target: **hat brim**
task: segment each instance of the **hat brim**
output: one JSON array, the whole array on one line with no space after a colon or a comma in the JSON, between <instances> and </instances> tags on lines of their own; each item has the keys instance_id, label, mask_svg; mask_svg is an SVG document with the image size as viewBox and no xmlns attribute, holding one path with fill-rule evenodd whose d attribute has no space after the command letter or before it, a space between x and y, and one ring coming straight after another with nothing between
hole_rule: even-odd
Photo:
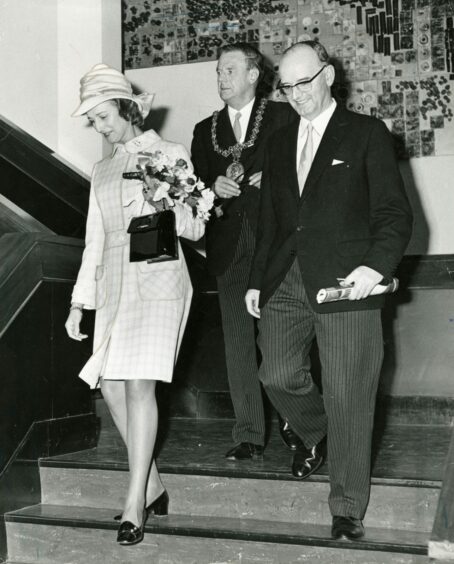
<instances>
[{"instance_id":1,"label":"hat brim","mask_svg":"<svg viewBox=\"0 0 454 564\"><path fill-rule=\"evenodd\" d=\"M116 99L127 99L136 102L133 97L125 94L115 93L110 93L112 94L99 95L88 98L80 103L78 107L71 115L71 117L79 117L85 115L89 111L94 108L98 105L109 100Z\"/></svg>"}]
</instances>

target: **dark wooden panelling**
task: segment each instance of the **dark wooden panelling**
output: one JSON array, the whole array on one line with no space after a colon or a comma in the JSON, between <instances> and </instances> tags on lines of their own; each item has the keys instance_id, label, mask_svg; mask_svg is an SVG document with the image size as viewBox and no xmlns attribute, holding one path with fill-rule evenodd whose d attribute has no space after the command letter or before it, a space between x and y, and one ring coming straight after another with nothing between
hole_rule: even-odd
<instances>
[{"instance_id":1,"label":"dark wooden panelling","mask_svg":"<svg viewBox=\"0 0 454 564\"><path fill-rule=\"evenodd\" d=\"M65 334L64 323L70 298L71 284L44 282L32 296L24 309L17 315L0 340L0 359L2 387L0 398L0 435L2 439L2 447L0 451L0 469L4 466L33 423L41 420L91 412L92 408L90 391L84 382L76 376L91 353L91 343L89 339L80 343L72 342ZM91 334L93 328L88 326Z\"/></svg>"},{"instance_id":2,"label":"dark wooden panelling","mask_svg":"<svg viewBox=\"0 0 454 564\"><path fill-rule=\"evenodd\" d=\"M13 204L6 198L0 194L0 235L7 233L30 233L39 232L52 234L53 232L34 218Z\"/></svg>"},{"instance_id":3,"label":"dark wooden panelling","mask_svg":"<svg viewBox=\"0 0 454 564\"><path fill-rule=\"evenodd\" d=\"M8 199L57 234L82 237L85 229L85 221L88 205L89 181L74 170L54 157L50 149L19 128L0 116L0 169L2 180L0 191Z\"/></svg>"},{"instance_id":4,"label":"dark wooden panelling","mask_svg":"<svg viewBox=\"0 0 454 564\"><path fill-rule=\"evenodd\" d=\"M57 455L89 449L96 445L98 428L98 423L94 414L90 414L61 419L48 420L33 424L8 466L0 474L0 562L4 562L7 556L7 552L4 519L4 513L41 502L41 493L38 458Z\"/></svg>"},{"instance_id":5,"label":"dark wooden panelling","mask_svg":"<svg viewBox=\"0 0 454 564\"><path fill-rule=\"evenodd\" d=\"M83 244L80 240L49 235L35 234L5 234L0 239L0 292L2 296L3 306L0 311L0 336L4 332L15 315L25 304L35 290L44 279L67 281L74 281L80 264Z\"/></svg>"},{"instance_id":6,"label":"dark wooden panelling","mask_svg":"<svg viewBox=\"0 0 454 564\"><path fill-rule=\"evenodd\" d=\"M410 255L404 257L397 271L396 275L400 282L401 289L454 289L454 255Z\"/></svg>"}]
</instances>

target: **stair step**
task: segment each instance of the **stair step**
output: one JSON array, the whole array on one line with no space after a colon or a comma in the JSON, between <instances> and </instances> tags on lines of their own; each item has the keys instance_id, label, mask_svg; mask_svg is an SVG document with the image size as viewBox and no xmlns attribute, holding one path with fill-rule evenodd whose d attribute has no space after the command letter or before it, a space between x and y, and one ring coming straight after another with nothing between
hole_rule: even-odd
<instances>
[{"instance_id":1,"label":"stair step","mask_svg":"<svg viewBox=\"0 0 454 564\"><path fill-rule=\"evenodd\" d=\"M427 564L427 544L429 533L425 533L369 527L363 540L355 542L330 539L330 525L321 525L226 517L179 515L148 519L144 541L133 547L122 547L115 543L117 525L112 519L112 511L107 508L98 508L40 504L4 515L8 537L8 553L11 562L59 564L86 564L104 562L118 564L158 562L168 564L252 563L257 564L316 562L320 564Z\"/></svg>"},{"instance_id":2,"label":"stair step","mask_svg":"<svg viewBox=\"0 0 454 564\"><path fill-rule=\"evenodd\" d=\"M233 518L270 519L282 522L292 521L308 523L329 523L331 519L328 503L329 483L323 479L319 481L274 480L251 478L234 478L223 476L175 474L161 474L170 496L170 513L204 516L220 516ZM42 503L51 505L84 506L106 508L119 512L124 504L124 495L127 490L128 476L126 471L87 468L53 467L47 464L40 467L42 497ZM370 503L365 521L365 526L397 528L405 530L424 531L431 530L439 493L438 488L424 486L414 487L395 485L390 481L388 485L376 484L372 486Z\"/></svg>"}]
</instances>

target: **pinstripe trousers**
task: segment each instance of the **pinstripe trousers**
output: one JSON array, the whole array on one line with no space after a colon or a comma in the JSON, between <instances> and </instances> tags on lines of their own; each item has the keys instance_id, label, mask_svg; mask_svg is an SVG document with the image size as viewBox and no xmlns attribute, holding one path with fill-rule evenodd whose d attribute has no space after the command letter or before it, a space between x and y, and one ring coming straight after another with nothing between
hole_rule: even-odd
<instances>
[{"instance_id":1,"label":"pinstripe trousers","mask_svg":"<svg viewBox=\"0 0 454 564\"><path fill-rule=\"evenodd\" d=\"M369 499L371 447L376 394L383 355L383 342L380 310L371 310L321 314L314 312L308 301L297 260L295 260L284 280L261 311L258 342L262 355L259 376L272 403L309 448L321 440L326 433L328 437L328 464L330 480L329 508L332 514L363 519ZM314 337L317 341L321 364L323 397L311 378L309 353Z\"/></svg>"},{"instance_id":2,"label":"pinstripe trousers","mask_svg":"<svg viewBox=\"0 0 454 564\"><path fill-rule=\"evenodd\" d=\"M217 277L217 281L222 320L229 387L235 415L235 422L232 432L233 443L249 442L263 446L265 437L265 419L261 385L258 376L258 355L256 339L256 324L254 318L248 314L244 300L247 289L255 243L255 238L247 219L244 215L234 259L224 274Z\"/></svg>"}]
</instances>

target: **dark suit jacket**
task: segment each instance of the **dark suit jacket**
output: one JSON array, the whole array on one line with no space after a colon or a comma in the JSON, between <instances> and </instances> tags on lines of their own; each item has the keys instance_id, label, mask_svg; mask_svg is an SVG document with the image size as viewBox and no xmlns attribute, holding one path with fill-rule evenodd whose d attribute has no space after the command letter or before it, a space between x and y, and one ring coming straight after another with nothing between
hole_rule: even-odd
<instances>
[{"instance_id":1,"label":"dark suit jacket","mask_svg":"<svg viewBox=\"0 0 454 564\"><path fill-rule=\"evenodd\" d=\"M254 232L256 231L260 190L252 186L246 186L239 197L228 202L228 209L222 218L216 218L214 212L207 227L206 240L207 265L210 272L215 275L223 274L232 261L235 253L243 217L245 213ZM211 135L212 115L195 126L191 150L196 175L202 179L207 186L212 186L219 175L225 175L227 167L233 160L232 156L224 157L214 151ZM263 163L265 142L273 131L298 119L297 115L289 104L269 101L266 107L257 140L252 147L243 149L240 160L246 170L245 178L263 169ZM229 119L227 105L219 113L217 124L217 140L221 149L226 149L236 143L232 127ZM260 100L257 97L251 114L245 140L249 139Z\"/></svg>"},{"instance_id":2,"label":"dark suit jacket","mask_svg":"<svg viewBox=\"0 0 454 564\"><path fill-rule=\"evenodd\" d=\"M261 200L256 250L248 288L261 290L260 303L264 305L283 280L296 256L300 266L304 285L313 309L319 313L379 308L384 304L384 296L377 296L357 301L342 301L323 304L316 304L316 295L319 289L338 285L336 277L345 277L356 267L364 265L374 269L387 278L391 277L401 259L410 238L412 226L412 216L395 155L392 138L382 121L337 107L327 126L314 160L301 197L299 191L296 168L296 147L299 122L278 130L271 137L267 146L262 181ZM343 163L333 165L333 158Z\"/></svg>"}]
</instances>

